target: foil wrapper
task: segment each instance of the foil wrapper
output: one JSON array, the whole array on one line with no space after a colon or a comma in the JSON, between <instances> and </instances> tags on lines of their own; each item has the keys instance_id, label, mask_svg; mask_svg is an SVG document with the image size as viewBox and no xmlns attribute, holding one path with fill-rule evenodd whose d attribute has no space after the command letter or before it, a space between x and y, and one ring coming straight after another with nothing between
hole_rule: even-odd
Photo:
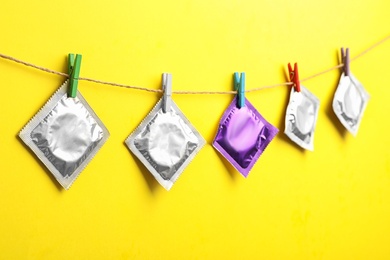
<instances>
[{"instance_id":1,"label":"foil wrapper","mask_svg":"<svg viewBox=\"0 0 390 260\"><path fill-rule=\"evenodd\" d=\"M291 88L290 97L289 103L287 107L285 121L285 134L294 142L303 148L312 151L314 150L314 133L317 119L318 115L319 105L319 100L312 93L308 91L305 87L301 86L301 91L299 92L295 91L295 88Z\"/></svg>"},{"instance_id":2,"label":"foil wrapper","mask_svg":"<svg viewBox=\"0 0 390 260\"><path fill-rule=\"evenodd\" d=\"M343 73L340 78L340 80L334 96L333 103L333 109L336 115L345 128L355 136L356 136L358 129L360 124L367 104L370 97L362 85L350 72L348 77Z\"/></svg>"},{"instance_id":3,"label":"foil wrapper","mask_svg":"<svg viewBox=\"0 0 390 260\"><path fill-rule=\"evenodd\" d=\"M133 154L140 160L156 179L165 189L170 190L174 183L182 173L187 165L192 161L195 156L204 145L205 141L180 110L174 102L170 99L170 110L164 113L162 107L162 98L160 100L145 119L129 136L125 142Z\"/></svg>"},{"instance_id":4,"label":"foil wrapper","mask_svg":"<svg viewBox=\"0 0 390 260\"><path fill-rule=\"evenodd\" d=\"M21 131L19 136L44 164L64 188L68 189L81 172L92 159L105 142L109 136L109 132L79 92L76 97L72 98L67 96L68 82L66 81L53 95L49 100Z\"/></svg>"},{"instance_id":5,"label":"foil wrapper","mask_svg":"<svg viewBox=\"0 0 390 260\"><path fill-rule=\"evenodd\" d=\"M218 131L212 145L246 178L260 156L264 151L268 145L277 134L279 130L264 119L258 111L253 106L249 101L245 99L245 106L240 108L236 107L237 101L236 97L225 111L220 121Z\"/></svg>"}]
</instances>

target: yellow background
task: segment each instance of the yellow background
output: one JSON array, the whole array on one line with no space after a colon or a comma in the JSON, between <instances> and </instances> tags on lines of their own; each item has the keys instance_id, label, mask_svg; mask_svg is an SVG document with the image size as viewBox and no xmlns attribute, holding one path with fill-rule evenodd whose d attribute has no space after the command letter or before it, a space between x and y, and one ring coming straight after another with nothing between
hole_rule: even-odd
<instances>
[{"instance_id":1,"label":"yellow background","mask_svg":"<svg viewBox=\"0 0 390 260\"><path fill-rule=\"evenodd\" d=\"M5 259L390 259L390 163L389 84L390 40L352 63L350 69L372 95L357 137L345 132L333 114L331 102L340 74L337 70L304 83L321 101L314 152L301 151L283 135L285 110L289 91L286 86L246 94L248 98L266 119L279 128L280 132L261 157L246 180L211 146L220 117L232 99L232 95L173 95L174 100L208 143L185 170L170 192L163 189L124 145L124 140L137 126L161 97L157 94L81 82L78 88L112 134L107 142L68 191L61 189L48 171L17 137L19 132L65 79L0 59L1 112L0 117L0 160L1 164L0 199L0 258ZM286 82L285 69L288 62L299 62L301 79L336 65L339 47L350 47L352 57L389 34L390 2L385 0L275 1L202 0L198 1L16 1L4 0L0 6L1 41L0 52L59 71L66 72L66 55L71 52L83 54L81 76L157 89L161 87L161 75L164 71L173 73L173 90L232 90L232 72L246 71L246 89Z\"/></svg>"}]
</instances>

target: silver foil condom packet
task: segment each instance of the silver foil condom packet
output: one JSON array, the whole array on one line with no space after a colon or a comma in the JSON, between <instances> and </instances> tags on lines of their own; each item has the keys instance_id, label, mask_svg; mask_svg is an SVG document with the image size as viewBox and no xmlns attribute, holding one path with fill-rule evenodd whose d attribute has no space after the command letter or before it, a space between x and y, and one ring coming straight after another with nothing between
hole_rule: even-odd
<instances>
[{"instance_id":1,"label":"silver foil condom packet","mask_svg":"<svg viewBox=\"0 0 390 260\"><path fill-rule=\"evenodd\" d=\"M348 77L343 73L340 78L340 80L334 96L333 103L333 109L336 115L345 128L355 136L356 136L362 117L369 99L369 95L366 91L362 85L350 72Z\"/></svg>"},{"instance_id":2,"label":"silver foil condom packet","mask_svg":"<svg viewBox=\"0 0 390 260\"><path fill-rule=\"evenodd\" d=\"M185 168L192 160L199 151L204 146L205 141L172 100L168 102L169 106L166 112L164 112L163 105L164 102L162 97L159 101L148 115L142 122L126 140L125 142L131 151L145 166L152 174L155 178L166 190L170 190L173 185Z\"/></svg>"},{"instance_id":3,"label":"silver foil condom packet","mask_svg":"<svg viewBox=\"0 0 390 260\"><path fill-rule=\"evenodd\" d=\"M79 92L75 98L69 97L67 93L68 85L67 80L53 95L41 109L27 124L21 131L19 135L25 144L30 148L49 170L64 188L68 189L82 171L92 159L105 142L109 136L109 132Z\"/></svg>"},{"instance_id":4,"label":"silver foil condom packet","mask_svg":"<svg viewBox=\"0 0 390 260\"><path fill-rule=\"evenodd\" d=\"M312 151L314 150L313 139L314 141L314 133L317 119L318 115L319 105L319 100L310 92L304 87L300 85L301 91L297 92L294 87L291 88L290 97L289 103L286 110L285 125L285 129L284 133L294 142L303 148Z\"/></svg>"}]
</instances>

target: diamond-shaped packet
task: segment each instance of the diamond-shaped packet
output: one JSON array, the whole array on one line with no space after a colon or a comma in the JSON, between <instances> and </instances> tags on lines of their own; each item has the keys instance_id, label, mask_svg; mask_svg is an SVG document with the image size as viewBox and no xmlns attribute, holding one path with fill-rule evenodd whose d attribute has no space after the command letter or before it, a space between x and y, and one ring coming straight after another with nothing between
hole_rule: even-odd
<instances>
[{"instance_id":1,"label":"diamond-shaped packet","mask_svg":"<svg viewBox=\"0 0 390 260\"><path fill-rule=\"evenodd\" d=\"M234 73L234 87L238 93L224 113L220 121L218 130L213 142L214 148L218 151L246 178L260 156L278 132L279 130L264 119L261 115L245 97L245 73L241 73L241 77L238 76L238 73Z\"/></svg>"},{"instance_id":2,"label":"diamond-shaped packet","mask_svg":"<svg viewBox=\"0 0 390 260\"><path fill-rule=\"evenodd\" d=\"M305 149L312 151L314 150L314 133L317 119L318 115L319 105L319 100L309 91L304 87L300 85L300 92L296 91L294 87L291 89L289 103L286 110L285 125L285 129L284 133L293 141L300 146Z\"/></svg>"},{"instance_id":3,"label":"diamond-shaped packet","mask_svg":"<svg viewBox=\"0 0 390 260\"><path fill-rule=\"evenodd\" d=\"M245 106L240 108L237 107L237 99L236 97L225 111L220 121L218 131L212 145L246 178L256 162L268 145L276 135L278 133L278 129L265 120L249 101L245 99Z\"/></svg>"},{"instance_id":4,"label":"diamond-shaped packet","mask_svg":"<svg viewBox=\"0 0 390 260\"><path fill-rule=\"evenodd\" d=\"M174 183L182 173L187 165L189 164L204 145L205 141L196 129L191 124L171 98L171 79L172 75L163 73L163 85L164 95L138 127L128 137L125 142L133 154L140 160L156 179L166 190L170 190Z\"/></svg>"},{"instance_id":5,"label":"diamond-shaped packet","mask_svg":"<svg viewBox=\"0 0 390 260\"><path fill-rule=\"evenodd\" d=\"M360 82L349 71L348 75L342 74L337 88L334 96L333 103L333 109L336 115L345 128L351 133L356 136L367 104L370 97Z\"/></svg>"},{"instance_id":6,"label":"diamond-shaped packet","mask_svg":"<svg viewBox=\"0 0 390 260\"><path fill-rule=\"evenodd\" d=\"M354 77L350 71L350 65L349 48L346 48L345 53L343 48L341 48L341 57L343 64L343 72L340 78L340 80L334 96L333 103L333 109L336 115L347 130L356 136L362 117L369 99L369 95L364 88L360 82Z\"/></svg>"},{"instance_id":7,"label":"diamond-shaped packet","mask_svg":"<svg viewBox=\"0 0 390 260\"><path fill-rule=\"evenodd\" d=\"M32 150L65 189L69 189L71 185L103 145L109 136L109 132L80 93L78 91L76 98L69 97L67 92L69 85L67 80L51 97L35 116L26 125L19 134L24 143Z\"/></svg>"}]
</instances>

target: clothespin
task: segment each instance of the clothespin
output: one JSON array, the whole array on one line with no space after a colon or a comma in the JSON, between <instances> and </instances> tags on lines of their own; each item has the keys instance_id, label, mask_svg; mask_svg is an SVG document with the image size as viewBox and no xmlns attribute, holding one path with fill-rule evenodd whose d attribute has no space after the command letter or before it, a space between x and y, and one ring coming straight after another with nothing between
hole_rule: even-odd
<instances>
[{"instance_id":1,"label":"clothespin","mask_svg":"<svg viewBox=\"0 0 390 260\"><path fill-rule=\"evenodd\" d=\"M288 67L290 79L290 82L292 82L295 89L295 91L300 92L300 83L299 79L298 66L296 62L294 65L294 70L292 70L292 67L290 63L288 63Z\"/></svg>"},{"instance_id":2,"label":"clothespin","mask_svg":"<svg viewBox=\"0 0 390 260\"><path fill-rule=\"evenodd\" d=\"M163 107L163 112L165 113L170 110L171 104L170 106L170 101L172 93L172 74L168 73L163 73L162 85L163 93L163 101L162 99L163 104L162 109Z\"/></svg>"},{"instance_id":3,"label":"clothespin","mask_svg":"<svg viewBox=\"0 0 390 260\"><path fill-rule=\"evenodd\" d=\"M76 54L76 58L75 59L74 54L69 54L68 57L68 63L69 83L69 89L68 96L74 98L75 98L77 94L78 80L80 71L82 55L78 54Z\"/></svg>"},{"instance_id":4,"label":"clothespin","mask_svg":"<svg viewBox=\"0 0 390 260\"><path fill-rule=\"evenodd\" d=\"M241 73L241 78L238 73L239 72L235 72L234 75L234 90L238 91L237 92L237 104L238 108L246 107L245 106L245 73Z\"/></svg>"},{"instance_id":5,"label":"clothespin","mask_svg":"<svg viewBox=\"0 0 390 260\"><path fill-rule=\"evenodd\" d=\"M341 48L342 64L343 62L344 66L343 68L344 74L345 76L349 76L350 72L350 63L349 48L346 48L345 52L344 53L344 48Z\"/></svg>"}]
</instances>

